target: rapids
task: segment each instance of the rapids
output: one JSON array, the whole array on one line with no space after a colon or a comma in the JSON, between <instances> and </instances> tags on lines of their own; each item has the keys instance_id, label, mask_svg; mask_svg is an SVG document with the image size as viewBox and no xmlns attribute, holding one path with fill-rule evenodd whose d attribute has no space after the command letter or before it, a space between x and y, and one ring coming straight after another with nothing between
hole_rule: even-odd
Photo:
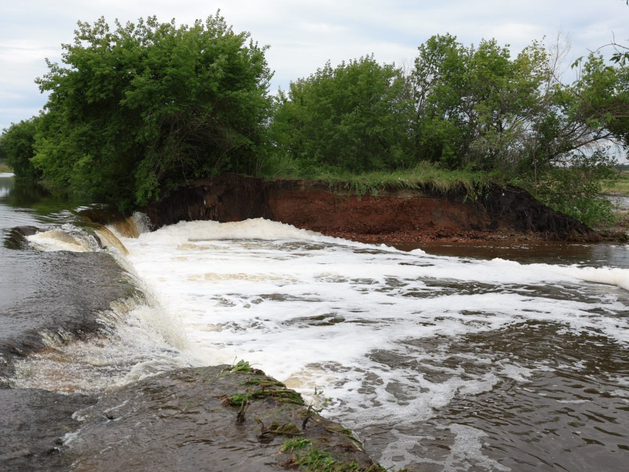
<instances>
[{"instance_id":1,"label":"rapids","mask_svg":"<svg viewBox=\"0 0 629 472\"><path fill-rule=\"evenodd\" d=\"M629 461L629 268L582 261L553 264L528 258L524 249L517 261L496 250L497 257L453 257L350 242L260 219L233 223L199 222L180 223L151 232L142 229L143 217L135 216L139 238L126 237L112 225L104 234L105 246L134 277L134 282L146 295L146 300L111 315L109 338L87 343L54 344L54 349L17 363L13 386L63 391L95 392L182 366L211 365L246 360L326 409L322 412L357 432L369 453L386 467L436 471L621 471ZM46 251L102 251L78 230L77 226L55 225L29 238L33 247ZM614 248L619 255L629 251L623 247Z\"/></svg>"},{"instance_id":2,"label":"rapids","mask_svg":"<svg viewBox=\"0 0 629 472\"><path fill-rule=\"evenodd\" d=\"M129 252L128 260L158 300L164 311L186 333L188 352L203 365L246 360L309 397L320 395L331 399L326 412L355 430L384 466L417 468L421 470L620 470L629 458L629 368L628 269L521 263L501 259L485 260L427 255L423 250L404 252L385 246L372 246L328 237L260 219L234 223L198 222L181 223L123 241Z\"/></svg>"}]
</instances>

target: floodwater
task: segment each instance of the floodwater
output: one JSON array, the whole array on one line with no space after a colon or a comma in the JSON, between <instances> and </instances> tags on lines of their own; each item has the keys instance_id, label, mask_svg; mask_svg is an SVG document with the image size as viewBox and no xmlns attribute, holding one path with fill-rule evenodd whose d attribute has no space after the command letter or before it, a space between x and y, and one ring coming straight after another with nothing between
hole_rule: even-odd
<instances>
[{"instance_id":1,"label":"floodwater","mask_svg":"<svg viewBox=\"0 0 629 472\"><path fill-rule=\"evenodd\" d=\"M620 471L629 463L629 248L618 245L543 244L532 246L436 246L419 249L367 245L323 236L262 219L234 223L199 222L181 223L129 239L117 233L129 254L111 248L121 264L133 272L153 303L131 311L109 342L58 347L54 355L38 355L21 364L13 385L72 391L93 391L184 365L230 364L242 358L299 391L309 400L325 406L323 413L357 432L369 453L385 467L417 469L423 471ZM69 249L56 230L30 237L32 247L47 251ZM43 220L15 207L0 206L11 218ZM48 229L61 223L47 220Z\"/></svg>"}]
</instances>

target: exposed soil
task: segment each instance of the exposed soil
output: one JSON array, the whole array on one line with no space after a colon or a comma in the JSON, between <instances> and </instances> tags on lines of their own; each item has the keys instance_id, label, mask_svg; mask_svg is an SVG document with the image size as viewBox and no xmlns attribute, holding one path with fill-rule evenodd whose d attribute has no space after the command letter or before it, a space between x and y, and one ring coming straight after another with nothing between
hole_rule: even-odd
<instances>
[{"instance_id":1,"label":"exposed soil","mask_svg":"<svg viewBox=\"0 0 629 472\"><path fill-rule=\"evenodd\" d=\"M501 187L492 184L473 196L462 186L443 193L426 186L410 189L385 188L376 195L360 195L339 184L332 186L322 181L280 180L266 180L231 174L226 174L213 179L198 180L175 191L168 197L145 210L156 228L184 220L199 220L234 221L261 217L330 235L364 242L398 244L413 244L440 241L499 240L522 240L597 241L601 238L596 232L571 217L555 211L536 200L525 190L513 186Z\"/></svg>"}]
</instances>

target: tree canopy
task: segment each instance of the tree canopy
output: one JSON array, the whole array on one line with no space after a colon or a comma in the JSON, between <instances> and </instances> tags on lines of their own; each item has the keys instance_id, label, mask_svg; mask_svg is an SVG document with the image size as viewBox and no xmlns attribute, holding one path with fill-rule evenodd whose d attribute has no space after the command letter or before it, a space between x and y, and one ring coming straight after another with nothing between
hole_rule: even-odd
<instances>
[{"instance_id":1,"label":"tree canopy","mask_svg":"<svg viewBox=\"0 0 629 472\"><path fill-rule=\"evenodd\" d=\"M218 14L188 26L176 26L174 21L160 24L155 17L124 25L117 22L113 31L102 17L93 24L79 22L73 44L64 44L63 65L48 62L49 72L38 80L41 90L50 93L41 121L33 162L49 186L93 194L126 207L145 204L186 179L215 174L224 171L255 172L265 139L264 126L270 111L268 84L271 77L264 55L265 49L250 41L248 33L235 33Z\"/></svg>"},{"instance_id":2,"label":"tree canopy","mask_svg":"<svg viewBox=\"0 0 629 472\"><path fill-rule=\"evenodd\" d=\"M612 161L606 149L615 143L628 148L629 70L623 62L608 64L600 54L593 53L576 64L579 76L572 84L560 81L559 58L536 40L513 58L507 45L502 47L494 40L482 40L479 45L464 46L452 35L435 35L419 47L413 69L405 71L392 65L379 65L371 55L332 68L329 63L310 76L291 83L288 93L279 93L271 129L276 152L307 172L311 167L331 167L355 173L409 168L427 161L450 169L494 172L525 185L546 201L578 217L586 217L571 206L577 195L594 198Z\"/></svg>"},{"instance_id":3,"label":"tree canopy","mask_svg":"<svg viewBox=\"0 0 629 472\"><path fill-rule=\"evenodd\" d=\"M328 63L308 78L291 83L288 93L279 92L277 107L271 129L271 133L277 145L277 150L301 162L303 166L327 166L358 172L380 169L393 169L403 164L405 157L406 124L405 104L401 99L404 88L404 81L401 73L392 65L380 65L371 55L346 62L334 68Z\"/></svg>"},{"instance_id":4,"label":"tree canopy","mask_svg":"<svg viewBox=\"0 0 629 472\"><path fill-rule=\"evenodd\" d=\"M547 202L578 217L587 218L573 203L595 197L612 161L608 149L612 144L629 148L629 68L625 47L613 43L617 50L608 62L600 53L592 53L572 65L578 76L571 84L560 80L559 53L548 50L536 40L514 57L508 47L489 39L468 47L449 34L433 36L419 46L413 65L407 69L377 62L372 54L333 66L329 62L308 77L297 79L274 97L269 94L270 71L265 58L265 47L258 46L246 33L235 33L218 13L190 26L159 22L154 16L124 25L116 22L113 28L102 17L93 24L79 22L73 43L63 45L62 64L48 62L49 72L37 81L42 91L50 94L42 115L13 125L0 137L0 156L13 166L17 175L43 181L48 188L92 195L129 209L157 200L182 182L229 171L257 175L292 168L302 177L315 177L323 171L359 173L411 169L425 162L448 169L500 174L501 178L524 185Z\"/></svg>"},{"instance_id":5,"label":"tree canopy","mask_svg":"<svg viewBox=\"0 0 629 472\"><path fill-rule=\"evenodd\" d=\"M34 149L35 137L37 130L37 116L28 120L24 120L7 128L0 137L0 161L5 161L19 178L27 180L36 180L40 177L40 173L34 168L31 160L35 154Z\"/></svg>"}]
</instances>

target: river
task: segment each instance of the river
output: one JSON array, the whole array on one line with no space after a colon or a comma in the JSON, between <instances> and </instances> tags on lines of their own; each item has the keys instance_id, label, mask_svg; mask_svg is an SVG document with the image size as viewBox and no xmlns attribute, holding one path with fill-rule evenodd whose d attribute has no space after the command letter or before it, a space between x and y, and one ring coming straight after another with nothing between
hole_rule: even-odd
<instances>
[{"instance_id":1,"label":"river","mask_svg":"<svg viewBox=\"0 0 629 472\"><path fill-rule=\"evenodd\" d=\"M432 471L621 471L629 462L629 248L614 244L450 245L400 249L349 242L260 219L233 223L199 222L180 223L131 238L112 226L123 247L109 249L134 276L152 303L132 309L106 342L61 346L52 354L41 353L19 364L13 386L55 390L94 392L180 366L229 363L242 359L280 380L323 408L323 414L339 421L356 432L370 454L384 466ZM34 290L28 283L29 264L37 264L37 251L93 251L88 244L71 244L56 231L44 231L29 238L34 250L0 249L0 307ZM50 230L61 226L66 233L75 231L76 216L60 203L26 201L14 193L12 178L0 177L0 229L29 224ZM142 230L143 217L136 214L135 225Z\"/></svg>"}]
</instances>

